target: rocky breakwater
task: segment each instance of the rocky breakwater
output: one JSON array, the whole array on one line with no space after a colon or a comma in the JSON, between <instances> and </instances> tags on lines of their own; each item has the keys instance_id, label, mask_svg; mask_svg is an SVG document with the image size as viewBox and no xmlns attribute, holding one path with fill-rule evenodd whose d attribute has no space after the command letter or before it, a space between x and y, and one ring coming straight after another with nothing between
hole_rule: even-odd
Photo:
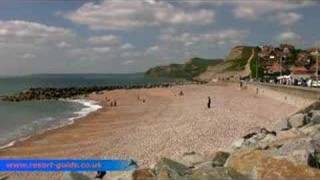
<instances>
[{"instance_id":1,"label":"rocky breakwater","mask_svg":"<svg viewBox=\"0 0 320 180\"><path fill-rule=\"evenodd\" d=\"M152 88L154 88L160 87L165 88L170 87L174 85L181 85L186 83L187 82L180 83L182 82L176 82L174 83L164 83L154 84L132 85L125 85L105 86L83 87L58 88L31 88L27 90L21 92L15 95L9 96L3 96L2 95L1 100L6 101L17 102L21 101L42 100L63 99L67 98L71 98L96 92L97 93L98 93L105 90L128 89Z\"/></svg>"},{"instance_id":2,"label":"rocky breakwater","mask_svg":"<svg viewBox=\"0 0 320 180\"><path fill-rule=\"evenodd\" d=\"M236 141L227 150L217 152L209 156L204 156L195 152L186 153L173 159L163 158L157 163L149 168L139 168L133 171L121 173L112 173L107 175L104 179L119 180L155 180L159 179L174 180L274 180L278 179L285 180L298 179L305 180L303 179L313 180L320 179L320 102L317 102L287 118L276 126L274 131L268 130L263 128L255 132L251 132ZM74 179L71 174L67 173L63 175L65 180ZM77 174L91 180L93 175L88 174Z\"/></svg>"}]
</instances>

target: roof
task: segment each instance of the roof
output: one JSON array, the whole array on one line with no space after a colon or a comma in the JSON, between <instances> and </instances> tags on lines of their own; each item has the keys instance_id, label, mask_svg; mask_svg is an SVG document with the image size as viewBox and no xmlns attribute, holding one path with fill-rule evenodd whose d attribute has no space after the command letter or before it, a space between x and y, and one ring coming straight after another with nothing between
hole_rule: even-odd
<instances>
[{"instance_id":1,"label":"roof","mask_svg":"<svg viewBox=\"0 0 320 180\"><path fill-rule=\"evenodd\" d=\"M310 70L309 70L303 66L298 66L300 67L295 66L293 67L291 67L290 70L292 74L311 74L314 73Z\"/></svg>"}]
</instances>

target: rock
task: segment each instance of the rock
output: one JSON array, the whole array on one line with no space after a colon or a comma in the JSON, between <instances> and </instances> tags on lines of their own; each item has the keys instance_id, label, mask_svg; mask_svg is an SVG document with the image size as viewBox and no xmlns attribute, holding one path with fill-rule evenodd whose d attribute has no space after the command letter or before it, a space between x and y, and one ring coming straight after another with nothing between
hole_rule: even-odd
<instances>
[{"instance_id":1,"label":"rock","mask_svg":"<svg viewBox=\"0 0 320 180\"><path fill-rule=\"evenodd\" d=\"M318 152L316 152L312 154L309 156L309 164L311 167L318 168L319 170L320 166L320 153Z\"/></svg>"},{"instance_id":2,"label":"rock","mask_svg":"<svg viewBox=\"0 0 320 180\"><path fill-rule=\"evenodd\" d=\"M155 180L155 176L156 177L154 173L151 169L141 169L139 170L135 170L132 175L132 180L153 180L153 179Z\"/></svg>"},{"instance_id":3,"label":"rock","mask_svg":"<svg viewBox=\"0 0 320 180\"><path fill-rule=\"evenodd\" d=\"M63 176L63 180L94 180L94 178L90 178L90 177L81 173L73 172L66 172L68 173L64 173Z\"/></svg>"},{"instance_id":4,"label":"rock","mask_svg":"<svg viewBox=\"0 0 320 180\"><path fill-rule=\"evenodd\" d=\"M9 179L9 176L7 175L0 175L0 180L5 180Z\"/></svg>"},{"instance_id":5,"label":"rock","mask_svg":"<svg viewBox=\"0 0 320 180\"><path fill-rule=\"evenodd\" d=\"M133 171L123 171L119 172L108 172L105 179L110 180L130 180L134 179L132 177Z\"/></svg>"},{"instance_id":6,"label":"rock","mask_svg":"<svg viewBox=\"0 0 320 180\"><path fill-rule=\"evenodd\" d=\"M243 148L266 148L271 141L273 140L277 133L273 131L268 131L267 129L263 128L257 133L251 133L243 137L244 141L242 144L240 149Z\"/></svg>"},{"instance_id":7,"label":"rock","mask_svg":"<svg viewBox=\"0 0 320 180\"><path fill-rule=\"evenodd\" d=\"M205 158L201 155L197 153L193 152L189 152L191 153L184 153L182 157L178 160L178 162L188 167L194 167L196 165L201 163L205 161Z\"/></svg>"},{"instance_id":8,"label":"rock","mask_svg":"<svg viewBox=\"0 0 320 180\"><path fill-rule=\"evenodd\" d=\"M284 131L290 129L289 126L287 119L283 119L285 120L278 121L277 124L276 122L273 128L275 131L279 132L280 131Z\"/></svg>"},{"instance_id":9,"label":"rock","mask_svg":"<svg viewBox=\"0 0 320 180\"><path fill-rule=\"evenodd\" d=\"M264 138L257 142L257 147L261 149L266 149L270 148L270 145L276 138L277 137L272 134L267 134Z\"/></svg>"},{"instance_id":10,"label":"rock","mask_svg":"<svg viewBox=\"0 0 320 180\"><path fill-rule=\"evenodd\" d=\"M241 180L239 179L244 180L248 179L246 178L242 175L238 173L232 169L227 167L218 167L214 168L207 168L209 169L204 168L198 169L192 173L193 174L188 176L184 179L187 180Z\"/></svg>"},{"instance_id":11,"label":"rock","mask_svg":"<svg viewBox=\"0 0 320 180\"><path fill-rule=\"evenodd\" d=\"M234 151L235 150L241 148L245 140L246 139L242 138L240 139L239 139L232 143L231 149Z\"/></svg>"},{"instance_id":12,"label":"rock","mask_svg":"<svg viewBox=\"0 0 320 180\"><path fill-rule=\"evenodd\" d=\"M237 172L247 176L253 179L262 180L269 180L274 179L289 180L293 178L302 179L316 179L320 178L320 170L312 168L308 166L299 164L295 164L285 159L278 159L273 157L265 151L259 150L241 150L243 151L238 151L232 154L229 158L225 166L233 169Z\"/></svg>"},{"instance_id":13,"label":"rock","mask_svg":"<svg viewBox=\"0 0 320 180\"><path fill-rule=\"evenodd\" d=\"M320 111L318 110L312 110L311 112L310 110L311 116L310 121L312 122L310 123L316 124L320 124Z\"/></svg>"},{"instance_id":14,"label":"rock","mask_svg":"<svg viewBox=\"0 0 320 180\"><path fill-rule=\"evenodd\" d=\"M175 161L171 160L167 158L163 158L156 164L154 169L155 173L159 179L167 179L174 180L181 179L181 177L186 175L190 173L191 171L188 167L182 164Z\"/></svg>"},{"instance_id":15,"label":"rock","mask_svg":"<svg viewBox=\"0 0 320 180\"><path fill-rule=\"evenodd\" d=\"M300 131L306 135L311 136L312 136L319 133L320 131L320 124L315 124L317 125L311 124L309 124L301 128L299 128Z\"/></svg>"},{"instance_id":16,"label":"rock","mask_svg":"<svg viewBox=\"0 0 320 180\"><path fill-rule=\"evenodd\" d=\"M288 124L290 128L297 128L301 127L305 125L304 114L300 113L293 115L292 116L288 118Z\"/></svg>"},{"instance_id":17,"label":"rock","mask_svg":"<svg viewBox=\"0 0 320 180\"><path fill-rule=\"evenodd\" d=\"M230 153L220 151L216 153L215 154L215 155L212 160L212 166L215 167L220 167L224 166L225 163L230 155Z\"/></svg>"},{"instance_id":18,"label":"rock","mask_svg":"<svg viewBox=\"0 0 320 180\"><path fill-rule=\"evenodd\" d=\"M279 148L274 149L269 152L276 157L280 157L285 158L291 161L296 164L299 164L308 165L309 157L311 153L312 155L315 151L315 148L310 137L303 137L305 138L301 138L293 139L289 140Z\"/></svg>"}]
</instances>

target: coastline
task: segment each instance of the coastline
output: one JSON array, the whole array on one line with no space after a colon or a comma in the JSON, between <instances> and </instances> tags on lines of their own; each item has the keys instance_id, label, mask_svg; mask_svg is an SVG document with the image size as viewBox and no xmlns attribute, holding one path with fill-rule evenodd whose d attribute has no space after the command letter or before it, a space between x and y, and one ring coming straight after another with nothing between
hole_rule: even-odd
<instances>
[{"instance_id":1,"label":"coastline","mask_svg":"<svg viewBox=\"0 0 320 180\"><path fill-rule=\"evenodd\" d=\"M195 85L177 86L169 88L162 88L131 90L116 90L105 92L101 94L91 94L88 99L99 102L102 108L82 118L76 120L73 124L47 131L42 134L33 136L26 140L19 142L8 148L0 150L0 157L28 157L37 158L41 157L58 158L119 158L124 159L131 158L137 160L140 167L147 167L155 163L162 157L177 157L186 152L195 151L209 157L218 150L228 148L233 141L253 130L262 127L270 129L281 119L297 111L300 107L293 106L267 97L257 97L253 92L241 90L235 84L218 86L202 85ZM119 105L115 107L111 107L106 104L105 98L118 100ZM212 97L214 106L210 109L206 109L206 101L208 96ZM146 99L145 103L139 101L138 97ZM180 91L184 92L184 96L178 96Z\"/></svg>"},{"instance_id":2,"label":"coastline","mask_svg":"<svg viewBox=\"0 0 320 180\"><path fill-rule=\"evenodd\" d=\"M57 125L43 129L33 134L25 135L27 136L18 137L6 143L1 146L0 147L0 151L7 148L11 147L20 142L26 141L27 140L34 136L38 136L49 131L55 130L67 126L74 124L76 120L78 120L82 118L84 118L90 114L95 112L104 107L98 104L100 103L89 99L85 99L81 98L83 99L63 99L58 101L60 101L71 102L80 104L84 106L81 110L73 112L73 116L65 120L65 122L62 122Z\"/></svg>"}]
</instances>

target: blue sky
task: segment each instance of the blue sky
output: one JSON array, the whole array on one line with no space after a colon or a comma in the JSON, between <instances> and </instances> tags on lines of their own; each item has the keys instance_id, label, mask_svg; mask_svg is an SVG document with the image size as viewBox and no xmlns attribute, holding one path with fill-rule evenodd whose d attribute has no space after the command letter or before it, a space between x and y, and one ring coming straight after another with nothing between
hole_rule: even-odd
<instances>
[{"instance_id":1,"label":"blue sky","mask_svg":"<svg viewBox=\"0 0 320 180\"><path fill-rule=\"evenodd\" d=\"M15 75L41 73L116 73L141 72L155 65L173 63L181 63L194 56L209 58L222 58L227 54L231 47L238 45L247 45L276 44L283 42L291 43L302 48L314 46L320 39L320 24L317 18L319 6L316 1L304 0L299 1L279 0L227 0L223 1L179 0L174 1L138 0L127 1L123 0L102 0L98 1L78 0L22 0L0 0L0 75Z\"/></svg>"}]
</instances>

